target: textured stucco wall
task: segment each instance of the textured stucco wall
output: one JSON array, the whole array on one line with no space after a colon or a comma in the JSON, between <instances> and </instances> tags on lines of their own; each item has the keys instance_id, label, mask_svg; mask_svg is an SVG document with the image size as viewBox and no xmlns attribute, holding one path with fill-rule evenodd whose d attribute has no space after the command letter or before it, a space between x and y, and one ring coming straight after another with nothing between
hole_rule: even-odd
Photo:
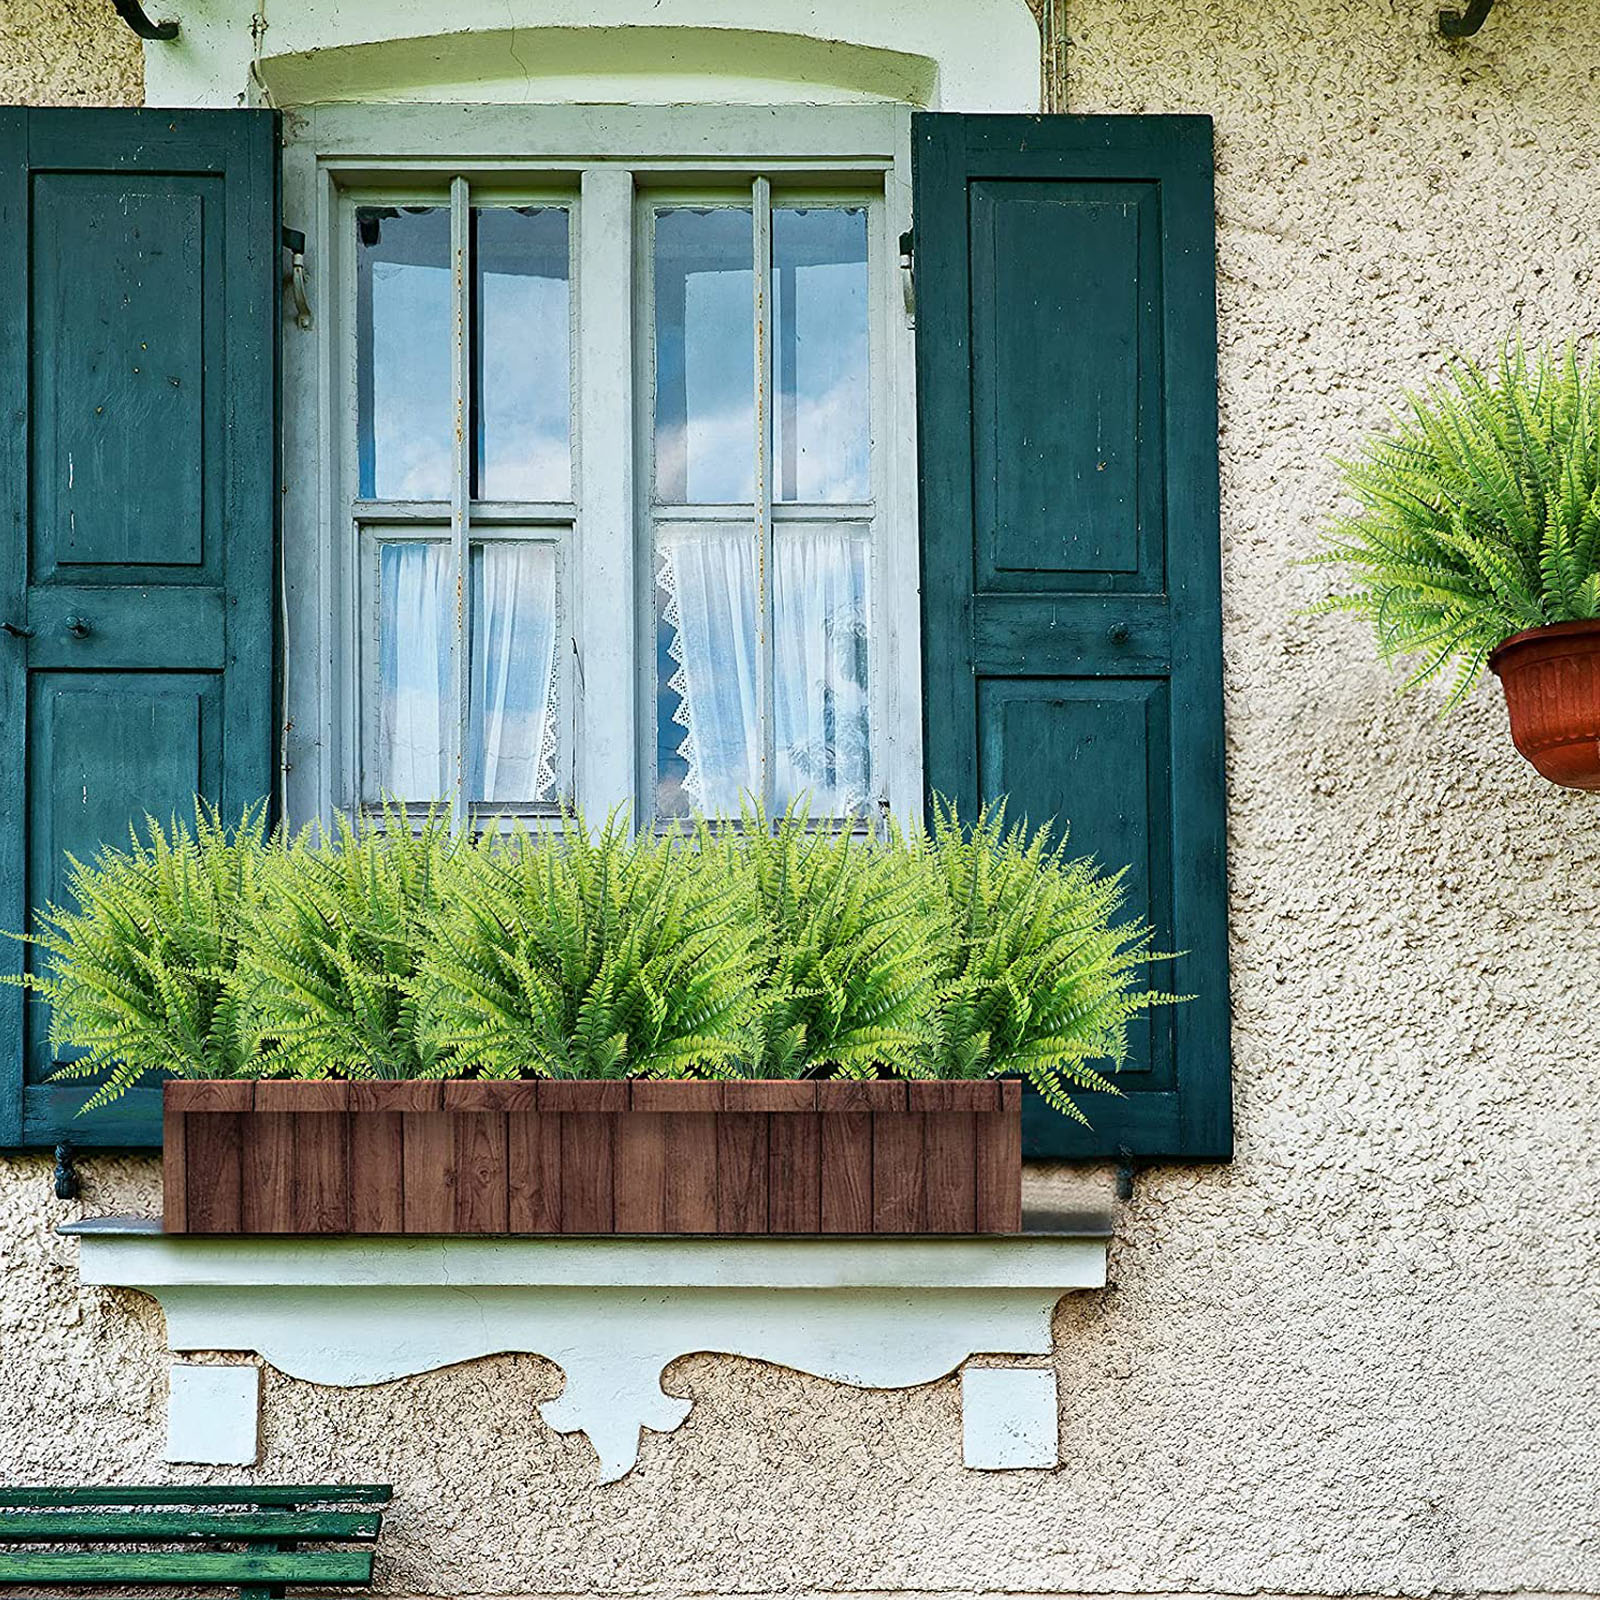
<instances>
[{"instance_id":1,"label":"textured stucco wall","mask_svg":"<svg viewBox=\"0 0 1600 1600\"><path fill-rule=\"evenodd\" d=\"M598 1491L584 1444L554 1437L532 1415L560 1380L539 1360L501 1358L383 1389L340 1393L267 1376L263 1475L285 1480L392 1477L399 1496L383 1558L390 1591L441 1594L944 1592L1388 1594L1600 1593L1600 1224L1596 902L1600 889L1599 801L1548 789L1511 752L1492 685L1445 725L1426 696L1398 702L1355 625L1296 617L1319 579L1293 566L1331 502L1324 460L1454 346L1488 351L1514 320L1533 336L1595 327L1600 8L1574 0L1507 0L1472 44L1449 48L1431 32L1435 0L1071 0L1060 33L1072 110L1209 112L1218 120L1225 577L1239 1158L1230 1169L1170 1169L1144 1176L1119 1217L1111 1292L1069 1300L1057 1318L1064 1465L1054 1474L961 1471L956 1383L867 1396L747 1363L693 1356L667 1378L701 1403L679 1434L647 1438L638 1471ZM93 1162L82 1204L49 1201L46 1162L0 1166L0 1477L137 1477L157 1472L164 1378L158 1312L139 1297L78 1289L69 1247L48 1230L68 1214L157 1206L151 1164Z\"/></svg>"},{"instance_id":2,"label":"textured stucco wall","mask_svg":"<svg viewBox=\"0 0 1600 1600\"><path fill-rule=\"evenodd\" d=\"M0 104L59 104L114 105L138 104L142 100L143 66L138 39L117 17L109 0L0 0Z\"/></svg>"}]
</instances>

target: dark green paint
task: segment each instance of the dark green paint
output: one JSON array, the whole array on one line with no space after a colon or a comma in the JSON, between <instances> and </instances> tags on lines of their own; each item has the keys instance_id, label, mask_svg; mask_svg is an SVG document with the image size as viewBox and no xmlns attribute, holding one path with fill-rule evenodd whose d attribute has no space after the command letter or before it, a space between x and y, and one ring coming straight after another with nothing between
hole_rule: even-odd
<instances>
[{"instance_id":1,"label":"dark green paint","mask_svg":"<svg viewBox=\"0 0 1600 1600\"><path fill-rule=\"evenodd\" d=\"M122 1511L48 1511L0 1514L0 1543L153 1542L177 1539L207 1538L246 1543L315 1539L358 1540L377 1538L382 1518L376 1513L305 1512L289 1510L274 1512Z\"/></svg>"},{"instance_id":2,"label":"dark green paint","mask_svg":"<svg viewBox=\"0 0 1600 1600\"><path fill-rule=\"evenodd\" d=\"M1092 1131L1073 1125L1030 1096L1024 1108L1024 1153L1032 1157L1226 1159L1231 1153L1222 722L1211 123L1199 117L971 117L927 113L912 119L916 218L926 770L929 792L953 797L967 814L1003 793L1014 816L1069 823L1072 848L1127 870L1128 912L1151 921L1159 947L1184 951L1154 982L1198 997L1136 1029L1122 1097L1084 1096Z\"/></svg>"},{"instance_id":3,"label":"dark green paint","mask_svg":"<svg viewBox=\"0 0 1600 1600\"><path fill-rule=\"evenodd\" d=\"M12 290L0 302L0 385L13 414L0 436L0 618L33 630L27 641L0 636L0 929L22 930L34 909L63 895L63 857L126 841L129 822L189 815L197 792L234 817L272 791L274 549L276 520L277 130L273 112L64 109L0 110L0 270ZM81 1119L72 1115L90 1087L44 1081L53 1069L44 1008L0 989L0 1145L148 1146L160 1144L159 1096L151 1090ZM7 941L0 970L18 971L22 951Z\"/></svg>"},{"instance_id":4,"label":"dark green paint","mask_svg":"<svg viewBox=\"0 0 1600 1600\"><path fill-rule=\"evenodd\" d=\"M392 1486L385 1484L329 1485L268 1485L104 1485L61 1487L35 1486L0 1488L0 1508L50 1508L143 1506L180 1506L303 1507L360 1504L386 1504L392 1499Z\"/></svg>"},{"instance_id":5,"label":"dark green paint","mask_svg":"<svg viewBox=\"0 0 1600 1600\"><path fill-rule=\"evenodd\" d=\"M371 1549L341 1550L312 1549L282 1552L142 1551L45 1552L16 1555L0 1554L0 1583L163 1584L323 1584L365 1584L370 1582L373 1558Z\"/></svg>"}]
</instances>

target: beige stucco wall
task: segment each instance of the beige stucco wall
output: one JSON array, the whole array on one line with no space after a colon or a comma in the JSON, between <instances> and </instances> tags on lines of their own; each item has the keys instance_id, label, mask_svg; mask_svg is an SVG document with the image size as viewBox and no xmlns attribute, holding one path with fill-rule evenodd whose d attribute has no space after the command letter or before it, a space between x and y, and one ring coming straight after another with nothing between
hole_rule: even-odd
<instances>
[{"instance_id":1,"label":"beige stucco wall","mask_svg":"<svg viewBox=\"0 0 1600 1600\"><path fill-rule=\"evenodd\" d=\"M1430 31L1435 0L1071 0L1062 30L1072 110L1211 112L1219 133L1221 380L1238 1159L1231 1168L1153 1172L1119 1213L1110 1291L1067 1303L1057 1319L1063 1466L1053 1474L962 1471L956 1384L874 1395L718 1357L683 1360L666 1381L700 1402L679 1434L647 1437L639 1469L599 1490L583 1442L555 1438L532 1413L560 1379L539 1360L501 1358L374 1391L327 1391L268 1375L263 1476L287 1481L392 1478L399 1493L384 1551L387 1588L428 1594L946 1592L1389 1594L1600 1593L1600 1204L1596 909L1600 891L1600 801L1548 789L1511 752L1492 685L1445 725L1425 697L1397 703L1356 626L1296 617L1319 579L1295 567L1333 493L1325 460L1454 345L1487 351L1515 319L1531 336L1594 329L1597 313L1600 9L1579 0L1506 0L1476 41L1452 49ZM134 1478L158 1474L164 1377L160 1317L147 1300L79 1288L58 1219L157 1204L151 1163L93 1161L81 1205L50 1201L44 1161L0 1165L0 1478ZM113 22L66 63L45 8L11 1L0 46L0 93L117 98L138 76Z\"/></svg>"},{"instance_id":2,"label":"beige stucco wall","mask_svg":"<svg viewBox=\"0 0 1600 1600\"><path fill-rule=\"evenodd\" d=\"M48 105L53 104L119 105L138 104L142 98L143 66L138 39L117 18L109 0L0 0L0 104Z\"/></svg>"}]
</instances>

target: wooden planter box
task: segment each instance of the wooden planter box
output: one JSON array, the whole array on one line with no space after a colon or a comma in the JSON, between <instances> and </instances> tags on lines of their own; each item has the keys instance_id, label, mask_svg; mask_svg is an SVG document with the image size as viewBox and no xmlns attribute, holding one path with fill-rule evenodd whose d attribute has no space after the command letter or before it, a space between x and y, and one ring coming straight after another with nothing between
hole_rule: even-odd
<instances>
[{"instance_id":1,"label":"wooden planter box","mask_svg":"<svg viewBox=\"0 0 1600 1600\"><path fill-rule=\"evenodd\" d=\"M335 1082L214 1080L167 1082L164 1103L164 1228L170 1233L569 1234L817 1234L1016 1233L1021 1229L1020 1084L1014 1081L915 1083L880 1081Z\"/></svg>"}]
</instances>

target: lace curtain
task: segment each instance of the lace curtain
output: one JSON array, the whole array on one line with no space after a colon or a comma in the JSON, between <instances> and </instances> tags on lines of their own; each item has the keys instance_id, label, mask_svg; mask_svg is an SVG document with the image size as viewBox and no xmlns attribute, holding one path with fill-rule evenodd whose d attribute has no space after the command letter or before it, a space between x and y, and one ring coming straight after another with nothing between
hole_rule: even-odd
<instances>
[{"instance_id":1,"label":"lace curtain","mask_svg":"<svg viewBox=\"0 0 1600 1600\"><path fill-rule=\"evenodd\" d=\"M774 542L774 758L772 800L779 809L804 795L816 816L851 816L865 810L871 788L867 643L867 544L856 527L790 525L779 530ZM760 793L760 729L757 707L754 541L748 528L705 530L687 524L657 528L670 655L676 668L669 685L680 701L674 717L685 732L677 750L689 769L683 785L692 805L711 815L737 815L743 796Z\"/></svg>"}]
</instances>

